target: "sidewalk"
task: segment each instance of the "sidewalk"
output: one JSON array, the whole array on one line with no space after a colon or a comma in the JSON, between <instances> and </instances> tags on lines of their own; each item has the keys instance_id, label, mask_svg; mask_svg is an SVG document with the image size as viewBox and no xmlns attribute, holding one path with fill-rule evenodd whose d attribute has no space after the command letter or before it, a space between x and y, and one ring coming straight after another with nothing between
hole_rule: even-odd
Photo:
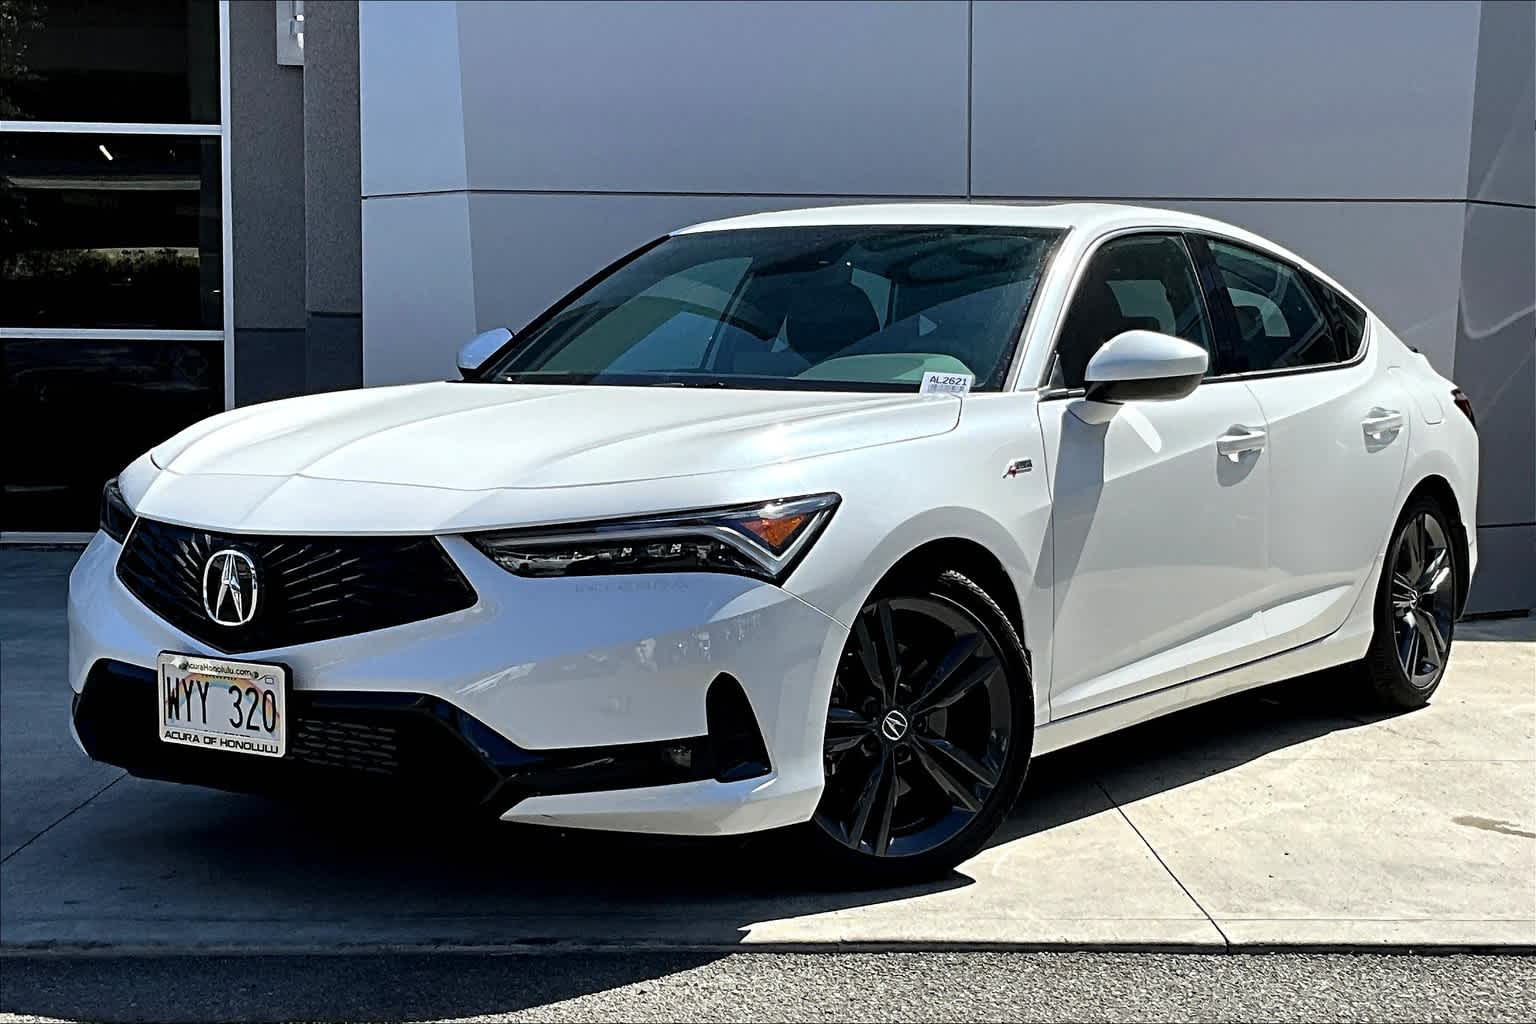
<instances>
[{"instance_id":1,"label":"sidewalk","mask_svg":"<svg viewBox=\"0 0 1536 1024\"><path fill-rule=\"evenodd\" d=\"M301 811L261 800L132 779L84 759L67 736L63 597L73 552L0 551L0 946L19 947L306 949L568 945L585 947L1002 948L1536 948L1536 619L1461 624L1448 677L1429 709L1383 720L1359 716L1331 693L1337 680L1318 677L1239 696L1038 761L1013 819L989 849L943 881L910 890L845 893L788 888L774 881L778 852L772 843L686 842L508 827L444 830Z\"/></svg>"}]
</instances>

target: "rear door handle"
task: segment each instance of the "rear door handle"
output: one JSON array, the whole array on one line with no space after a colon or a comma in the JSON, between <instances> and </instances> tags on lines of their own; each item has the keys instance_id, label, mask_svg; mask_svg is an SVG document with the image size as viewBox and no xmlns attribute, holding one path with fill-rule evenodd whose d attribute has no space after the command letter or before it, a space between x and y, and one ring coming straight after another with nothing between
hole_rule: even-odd
<instances>
[{"instance_id":1,"label":"rear door handle","mask_svg":"<svg viewBox=\"0 0 1536 1024\"><path fill-rule=\"evenodd\" d=\"M1404 425L1404 418L1401 412L1380 407L1373 407L1361 423L1366 437L1374 441L1388 440L1390 435L1394 435L1401 431Z\"/></svg>"},{"instance_id":2,"label":"rear door handle","mask_svg":"<svg viewBox=\"0 0 1536 1024\"><path fill-rule=\"evenodd\" d=\"M1233 462L1239 462L1245 453L1261 451L1265 446L1268 434L1264 431L1240 425L1235 425L1217 439L1216 445L1219 456L1225 457Z\"/></svg>"}]
</instances>

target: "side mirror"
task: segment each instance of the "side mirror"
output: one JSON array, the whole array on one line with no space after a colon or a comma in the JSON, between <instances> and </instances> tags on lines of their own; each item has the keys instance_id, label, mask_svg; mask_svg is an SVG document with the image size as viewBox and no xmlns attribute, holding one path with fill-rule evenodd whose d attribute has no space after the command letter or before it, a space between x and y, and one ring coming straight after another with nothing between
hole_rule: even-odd
<instances>
[{"instance_id":1,"label":"side mirror","mask_svg":"<svg viewBox=\"0 0 1536 1024\"><path fill-rule=\"evenodd\" d=\"M1119 403L1134 400L1173 400L1188 396L1198 386L1208 367L1208 353L1199 346L1172 336L1145 330L1131 330L1112 337L1090 358L1085 371L1086 399L1092 402Z\"/></svg>"},{"instance_id":2,"label":"side mirror","mask_svg":"<svg viewBox=\"0 0 1536 1024\"><path fill-rule=\"evenodd\" d=\"M514 336L506 327L498 327L478 334L464 343L458 350L456 360L457 368L464 379L471 380L476 378L480 369Z\"/></svg>"}]
</instances>

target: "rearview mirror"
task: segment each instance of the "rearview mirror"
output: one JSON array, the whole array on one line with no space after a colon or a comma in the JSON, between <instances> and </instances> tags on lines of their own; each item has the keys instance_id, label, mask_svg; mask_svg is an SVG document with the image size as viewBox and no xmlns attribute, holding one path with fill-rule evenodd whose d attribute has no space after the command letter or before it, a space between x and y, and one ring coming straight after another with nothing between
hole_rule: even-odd
<instances>
[{"instance_id":1,"label":"rearview mirror","mask_svg":"<svg viewBox=\"0 0 1536 1024\"><path fill-rule=\"evenodd\" d=\"M481 333L468 340L459 348L456 359L457 368L464 379L471 380L478 376L478 371L514 336L506 327L497 327Z\"/></svg>"},{"instance_id":2,"label":"rearview mirror","mask_svg":"<svg viewBox=\"0 0 1536 1024\"><path fill-rule=\"evenodd\" d=\"M1116 403L1134 400L1173 400L1187 396L1195 390L1208 369L1208 354L1201 347L1176 337L1146 330L1130 330L1111 338L1089 360L1085 372L1086 397L1089 401Z\"/></svg>"}]
</instances>

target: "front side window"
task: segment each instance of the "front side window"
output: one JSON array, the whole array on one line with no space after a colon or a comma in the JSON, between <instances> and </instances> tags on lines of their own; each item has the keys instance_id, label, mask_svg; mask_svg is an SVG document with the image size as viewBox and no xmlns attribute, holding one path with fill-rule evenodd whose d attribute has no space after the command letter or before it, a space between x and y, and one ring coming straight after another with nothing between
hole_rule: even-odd
<instances>
[{"instance_id":1,"label":"front side window","mask_svg":"<svg viewBox=\"0 0 1536 1024\"><path fill-rule=\"evenodd\" d=\"M1182 338L1211 350L1211 330L1192 264L1182 240L1172 235L1135 235L1111 239L1096 251L1076 289L1058 339L1053 387L1083 388L1087 363L1104 343L1127 330L1149 330Z\"/></svg>"},{"instance_id":2,"label":"front side window","mask_svg":"<svg viewBox=\"0 0 1536 1024\"><path fill-rule=\"evenodd\" d=\"M672 236L629 260L525 330L487 379L517 382L861 390L913 390L928 371L972 374L976 390L1000 390L1038 280L1059 231L984 227L821 226L704 232Z\"/></svg>"},{"instance_id":3,"label":"front side window","mask_svg":"<svg viewBox=\"0 0 1536 1024\"><path fill-rule=\"evenodd\" d=\"M1214 238L1207 242L1223 290L1231 304L1237 335L1230 340L1227 372L1261 372L1330 364L1341 358L1331 324L1299 270L1247 248Z\"/></svg>"}]
</instances>

